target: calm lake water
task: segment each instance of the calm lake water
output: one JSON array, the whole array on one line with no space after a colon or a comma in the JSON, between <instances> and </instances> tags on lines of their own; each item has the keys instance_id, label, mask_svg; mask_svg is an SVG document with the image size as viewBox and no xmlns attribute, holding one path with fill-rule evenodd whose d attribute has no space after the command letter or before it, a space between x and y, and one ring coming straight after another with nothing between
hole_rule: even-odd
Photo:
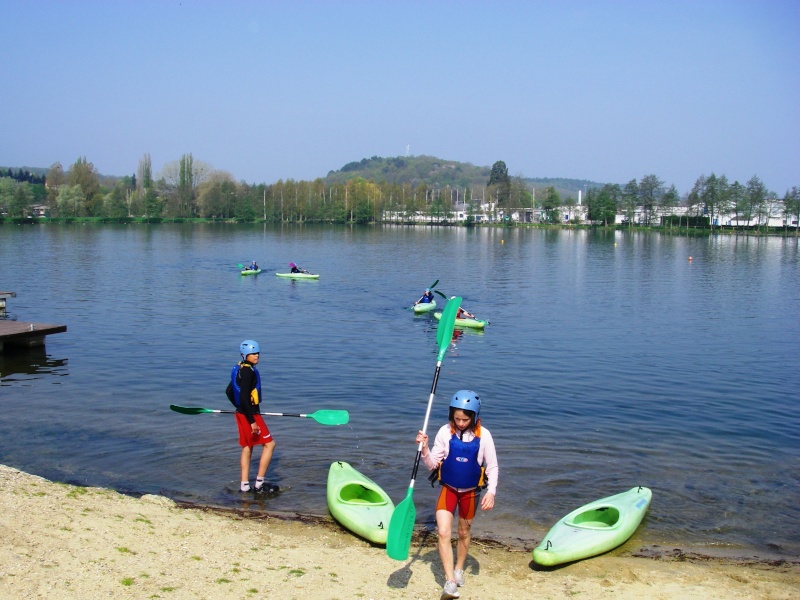
<instances>
[{"instance_id":1,"label":"calm lake water","mask_svg":"<svg viewBox=\"0 0 800 600\"><path fill-rule=\"evenodd\" d=\"M47 337L46 349L0 353L0 462L51 479L136 493L160 493L178 500L240 508L326 514L325 482L330 462L344 459L382 485L397 503L405 496L416 451L414 434L422 425L436 362L436 321L404 310L437 278L439 291L464 296L463 306L491 322L484 332L465 331L453 342L443 364L429 431L445 422L450 394L463 387L477 390L483 401L482 418L497 442L501 469L496 509L475 518L475 535L538 541L558 518L585 502L644 484L653 490L653 501L635 542L771 555L800 556L800 418L797 411L800 386L800 264L797 239L734 236L688 237L650 233L401 227L278 227L258 225L4 226L0 226L0 290L18 293L7 304L11 319L68 325L68 332ZM237 494L239 449L232 415L180 415L169 410L169 404L231 409L223 393L242 339L260 341L267 411L309 413L321 409L348 409L350 423L336 428L297 418L267 419L278 445L269 478L288 490L273 499L257 500ZM414 497L419 521L431 522L435 495L420 471ZM322 275L318 281L289 281L273 276L291 261ZM255 277L241 277L235 265L255 259L265 271Z\"/></svg>"}]
</instances>

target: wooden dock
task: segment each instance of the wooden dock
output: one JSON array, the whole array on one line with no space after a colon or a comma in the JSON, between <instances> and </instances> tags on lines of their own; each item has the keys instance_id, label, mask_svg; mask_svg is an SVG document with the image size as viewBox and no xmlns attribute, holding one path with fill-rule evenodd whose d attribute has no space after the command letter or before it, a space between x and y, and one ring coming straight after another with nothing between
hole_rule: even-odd
<instances>
[{"instance_id":1,"label":"wooden dock","mask_svg":"<svg viewBox=\"0 0 800 600\"><path fill-rule=\"evenodd\" d=\"M0 311L4 311L6 307L6 301L8 298L12 298L16 296L16 292L0 292Z\"/></svg>"},{"instance_id":2,"label":"wooden dock","mask_svg":"<svg viewBox=\"0 0 800 600\"><path fill-rule=\"evenodd\" d=\"M45 336L48 335L67 331L67 325L44 324L0 319L0 352L4 351L8 345L9 346L28 348L39 346L43 346L45 342Z\"/></svg>"}]
</instances>

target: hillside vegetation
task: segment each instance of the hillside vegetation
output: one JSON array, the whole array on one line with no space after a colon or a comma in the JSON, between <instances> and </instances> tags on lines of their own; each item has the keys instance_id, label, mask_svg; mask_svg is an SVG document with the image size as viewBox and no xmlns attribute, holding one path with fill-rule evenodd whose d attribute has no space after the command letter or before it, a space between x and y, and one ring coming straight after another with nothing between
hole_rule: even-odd
<instances>
[{"instance_id":1,"label":"hillside vegetation","mask_svg":"<svg viewBox=\"0 0 800 600\"><path fill-rule=\"evenodd\" d=\"M324 179L327 184L342 183L357 177L378 183L384 182L400 185L407 184L413 186L423 184L429 187L442 188L448 187L461 188L473 188L487 186L490 176L492 166L476 166L470 163L446 160L431 156L414 156L384 158L375 156L346 164L341 169L329 172ZM577 191L600 187L604 184L581 179L557 178L536 178L516 177L524 187L539 190L553 186L562 198L577 197Z\"/></svg>"}]
</instances>

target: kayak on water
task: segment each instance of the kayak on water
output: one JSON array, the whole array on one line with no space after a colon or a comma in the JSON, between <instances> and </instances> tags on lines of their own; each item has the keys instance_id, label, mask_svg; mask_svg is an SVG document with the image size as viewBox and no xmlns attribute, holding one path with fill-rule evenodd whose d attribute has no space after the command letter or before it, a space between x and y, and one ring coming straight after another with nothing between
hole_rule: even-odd
<instances>
[{"instance_id":1,"label":"kayak on water","mask_svg":"<svg viewBox=\"0 0 800 600\"><path fill-rule=\"evenodd\" d=\"M247 269L241 270L241 275L255 275L260 274L262 270L260 268L255 270L249 269Z\"/></svg>"},{"instance_id":2,"label":"kayak on water","mask_svg":"<svg viewBox=\"0 0 800 600\"><path fill-rule=\"evenodd\" d=\"M375 483L346 462L338 461L331 464L327 480L327 502L330 513L341 525L360 536L374 543L386 545L388 526L395 507L389 496Z\"/></svg>"},{"instance_id":3,"label":"kayak on water","mask_svg":"<svg viewBox=\"0 0 800 600\"><path fill-rule=\"evenodd\" d=\"M319 274L303 273L277 273L276 271L275 275L279 277L297 279L319 279L320 275Z\"/></svg>"},{"instance_id":4,"label":"kayak on water","mask_svg":"<svg viewBox=\"0 0 800 600\"><path fill-rule=\"evenodd\" d=\"M455 327L465 327L477 329L483 329L489 321L477 319L455 319ZM437 320L441 320L441 312L437 312L433 314Z\"/></svg>"},{"instance_id":5,"label":"kayak on water","mask_svg":"<svg viewBox=\"0 0 800 600\"><path fill-rule=\"evenodd\" d=\"M640 524L652 498L652 493L649 488L638 486L625 492L591 502L569 513L555 524L541 542L533 551L533 561L540 565L551 566L595 556L613 549L625 542L634 532Z\"/></svg>"},{"instance_id":6,"label":"kayak on water","mask_svg":"<svg viewBox=\"0 0 800 600\"><path fill-rule=\"evenodd\" d=\"M413 305L413 312L416 314L422 314L436 309L437 305L435 300L428 303L421 303Z\"/></svg>"}]
</instances>

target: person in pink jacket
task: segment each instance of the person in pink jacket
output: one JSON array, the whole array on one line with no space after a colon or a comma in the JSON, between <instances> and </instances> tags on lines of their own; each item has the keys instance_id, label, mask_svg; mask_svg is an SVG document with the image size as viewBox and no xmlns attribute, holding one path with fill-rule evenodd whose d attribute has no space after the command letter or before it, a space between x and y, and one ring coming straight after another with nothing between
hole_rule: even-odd
<instances>
[{"instance_id":1,"label":"person in pink jacket","mask_svg":"<svg viewBox=\"0 0 800 600\"><path fill-rule=\"evenodd\" d=\"M469 550L471 525L479 503L482 510L491 510L494 506L499 470L496 451L491 433L481 425L479 417L481 403L478 395L472 390L460 390L453 395L449 408L449 422L440 428L436 435L432 450L428 446L428 436L420 430L416 437L416 443L422 443L422 459L429 470L437 470L441 488L436 507L436 519L438 534L438 547L446 579L441 599L447 600L459 598L458 586L464 586L464 565ZM458 536L455 564L453 560L452 539L452 527L456 510L458 511ZM486 488L486 494L481 498L482 488Z\"/></svg>"}]
</instances>

